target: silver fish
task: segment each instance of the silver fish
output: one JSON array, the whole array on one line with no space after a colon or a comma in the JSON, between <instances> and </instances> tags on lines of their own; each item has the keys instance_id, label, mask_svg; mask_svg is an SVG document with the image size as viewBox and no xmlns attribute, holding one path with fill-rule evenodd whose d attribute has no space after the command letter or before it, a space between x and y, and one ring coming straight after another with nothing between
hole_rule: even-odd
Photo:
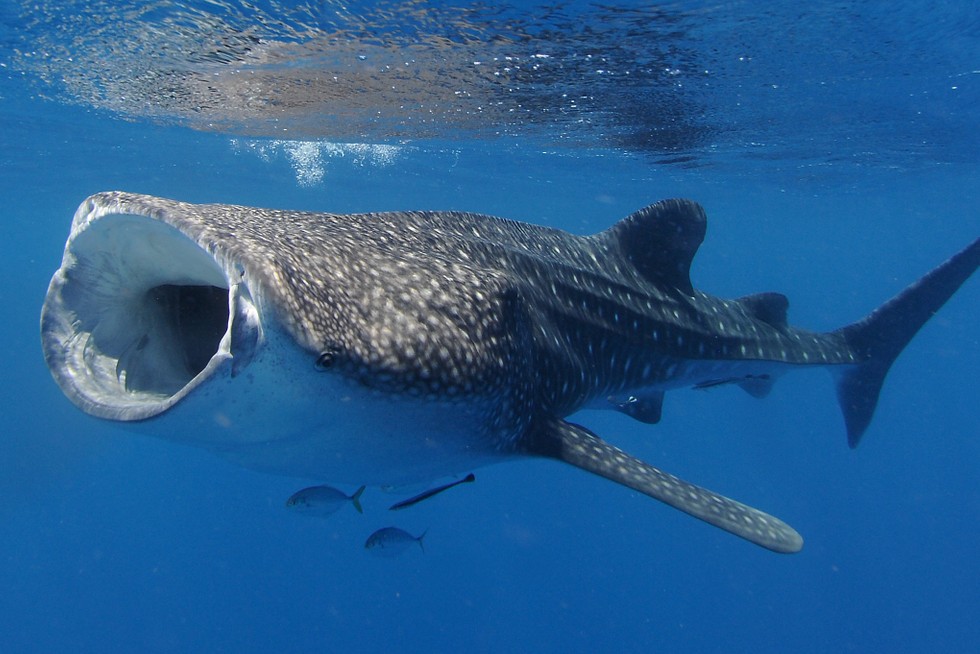
<instances>
[{"instance_id":1,"label":"silver fish","mask_svg":"<svg viewBox=\"0 0 980 654\"><path fill-rule=\"evenodd\" d=\"M354 494L349 496L337 489L324 485L320 485L302 489L291 496L286 502L286 506L302 514L319 516L324 517L332 514L339 510L346 503L352 503L358 513L363 513L360 498L366 487L362 485Z\"/></svg>"},{"instance_id":2,"label":"silver fish","mask_svg":"<svg viewBox=\"0 0 980 654\"><path fill-rule=\"evenodd\" d=\"M398 527L384 527L371 534L365 543L365 548L375 555L386 558L392 558L405 552L415 541L424 552L423 540L428 530L416 537Z\"/></svg>"}]
</instances>

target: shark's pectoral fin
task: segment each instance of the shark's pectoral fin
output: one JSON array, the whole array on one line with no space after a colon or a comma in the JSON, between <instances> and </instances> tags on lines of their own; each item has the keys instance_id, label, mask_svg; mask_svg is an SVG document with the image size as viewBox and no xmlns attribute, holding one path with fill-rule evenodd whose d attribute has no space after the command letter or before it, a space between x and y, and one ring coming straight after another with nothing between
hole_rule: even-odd
<instances>
[{"instance_id":1,"label":"shark's pectoral fin","mask_svg":"<svg viewBox=\"0 0 980 654\"><path fill-rule=\"evenodd\" d=\"M711 524L775 552L794 553L802 548L802 537L788 525L775 517L675 477L637 459L609 444L583 427L557 419L542 421L525 444L529 453L558 459L636 490Z\"/></svg>"}]
</instances>

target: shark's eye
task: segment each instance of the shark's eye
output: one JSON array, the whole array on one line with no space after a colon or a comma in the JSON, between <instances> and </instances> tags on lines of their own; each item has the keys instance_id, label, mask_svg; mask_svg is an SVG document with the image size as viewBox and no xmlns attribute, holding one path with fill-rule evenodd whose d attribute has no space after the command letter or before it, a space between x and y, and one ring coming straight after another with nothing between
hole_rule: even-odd
<instances>
[{"instance_id":1,"label":"shark's eye","mask_svg":"<svg viewBox=\"0 0 980 654\"><path fill-rule=\"evenodd\" d=\"M315 362L315 368L319 371L324 371L329 369L335 365L338 356L340 352L338 348L334 347L329 347L319 354Z\"/></svg>"}]
</instances>

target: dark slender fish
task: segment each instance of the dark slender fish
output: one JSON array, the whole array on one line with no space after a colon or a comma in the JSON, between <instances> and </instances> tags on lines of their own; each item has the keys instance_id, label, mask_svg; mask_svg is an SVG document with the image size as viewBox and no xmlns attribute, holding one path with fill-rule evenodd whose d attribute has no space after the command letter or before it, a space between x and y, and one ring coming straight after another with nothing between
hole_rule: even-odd
<instances>
[{"instance_id":1,"label":"dark slender fish","mask_svg":"<svg viewBox=\"0 0 980 654\"><path fill-rule=\"evenodd\" d=\"M761 383L770 380L770 376L766 374L761 375L747 375L740 377L732 377L720 379L711 379L692 385L692 388L698 390L704 390L724 385L750 383L754 381Z\"/></svg>"},{"instance_id":2,"label":"dark slender fish","mask_svg":"<svg viewBox=\"0 0 980 654\"><path fill-rule=\"evenodd\" d=\"M465 478L428 490L409 499L398 502L389 507L389 510L400 510L411 506L425 500L451 488L464 483L469 483L475 481L475 475L470 472Z\"/></svg>"},{"instance_id":3,"label":"dark slender fish","mask_svg":"<svg viewBox=\"0 0 980 654\"><path fill-rule=\"evenodd\" d=\"M365 543L365 548L378 557L393 558L405 552L413 542L417 542L424 553L423 540L428 530L416 537L399 528L393 527L386 527L378 530L371 534Z\"/></svg>"}]
</instances>

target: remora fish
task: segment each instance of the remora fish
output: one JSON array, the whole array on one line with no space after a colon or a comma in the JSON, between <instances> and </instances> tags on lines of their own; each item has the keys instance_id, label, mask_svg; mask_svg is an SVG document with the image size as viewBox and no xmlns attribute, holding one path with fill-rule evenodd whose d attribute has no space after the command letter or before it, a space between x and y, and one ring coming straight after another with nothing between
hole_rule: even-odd
<instances>
[{"instance_id":1,"label":"remora fish","mask_svg":"<svg viewBox=\"0 0 980 654\"><path fill-rule=\"evenodd\" d=\"M772 292L726 301L693 289L688 270L705 233L706 217L699 204L669 199L640 210L601 233L589 236L458 211L337 215L185 203L113 191L89 197L76 212L61 267L52 278L40 320L44 357L64 393L85 412L168 438L189 440L248 466L274 472L354 483L408 484L523 455L559 459L639 491L773 551L796 552L803 546L798 532L767 514L672 476L626 454L565 417L583 408L613 408L648 423L659 421L664 391L744 377L746 388L761 396L782 373L806 365L826 366L833 372L851 446L855 446L869 424L885 374L906 343L980 265L980 238L867 317L832 333L813 333L786 324L787 298Z\"/></svg>"},{"instance_id":2,"label":"remora fish","mask_svg":"<svg viewBox=\"0 0 980 654\"><path fill-rule=\"evenodd\" d=\"M423 492L410 498L396 503L389 507L389 510L400 510L409 507L434 496L458 485L475 481L475 474L469 473L466 477Z\"/></svg>"}]
</instances>

